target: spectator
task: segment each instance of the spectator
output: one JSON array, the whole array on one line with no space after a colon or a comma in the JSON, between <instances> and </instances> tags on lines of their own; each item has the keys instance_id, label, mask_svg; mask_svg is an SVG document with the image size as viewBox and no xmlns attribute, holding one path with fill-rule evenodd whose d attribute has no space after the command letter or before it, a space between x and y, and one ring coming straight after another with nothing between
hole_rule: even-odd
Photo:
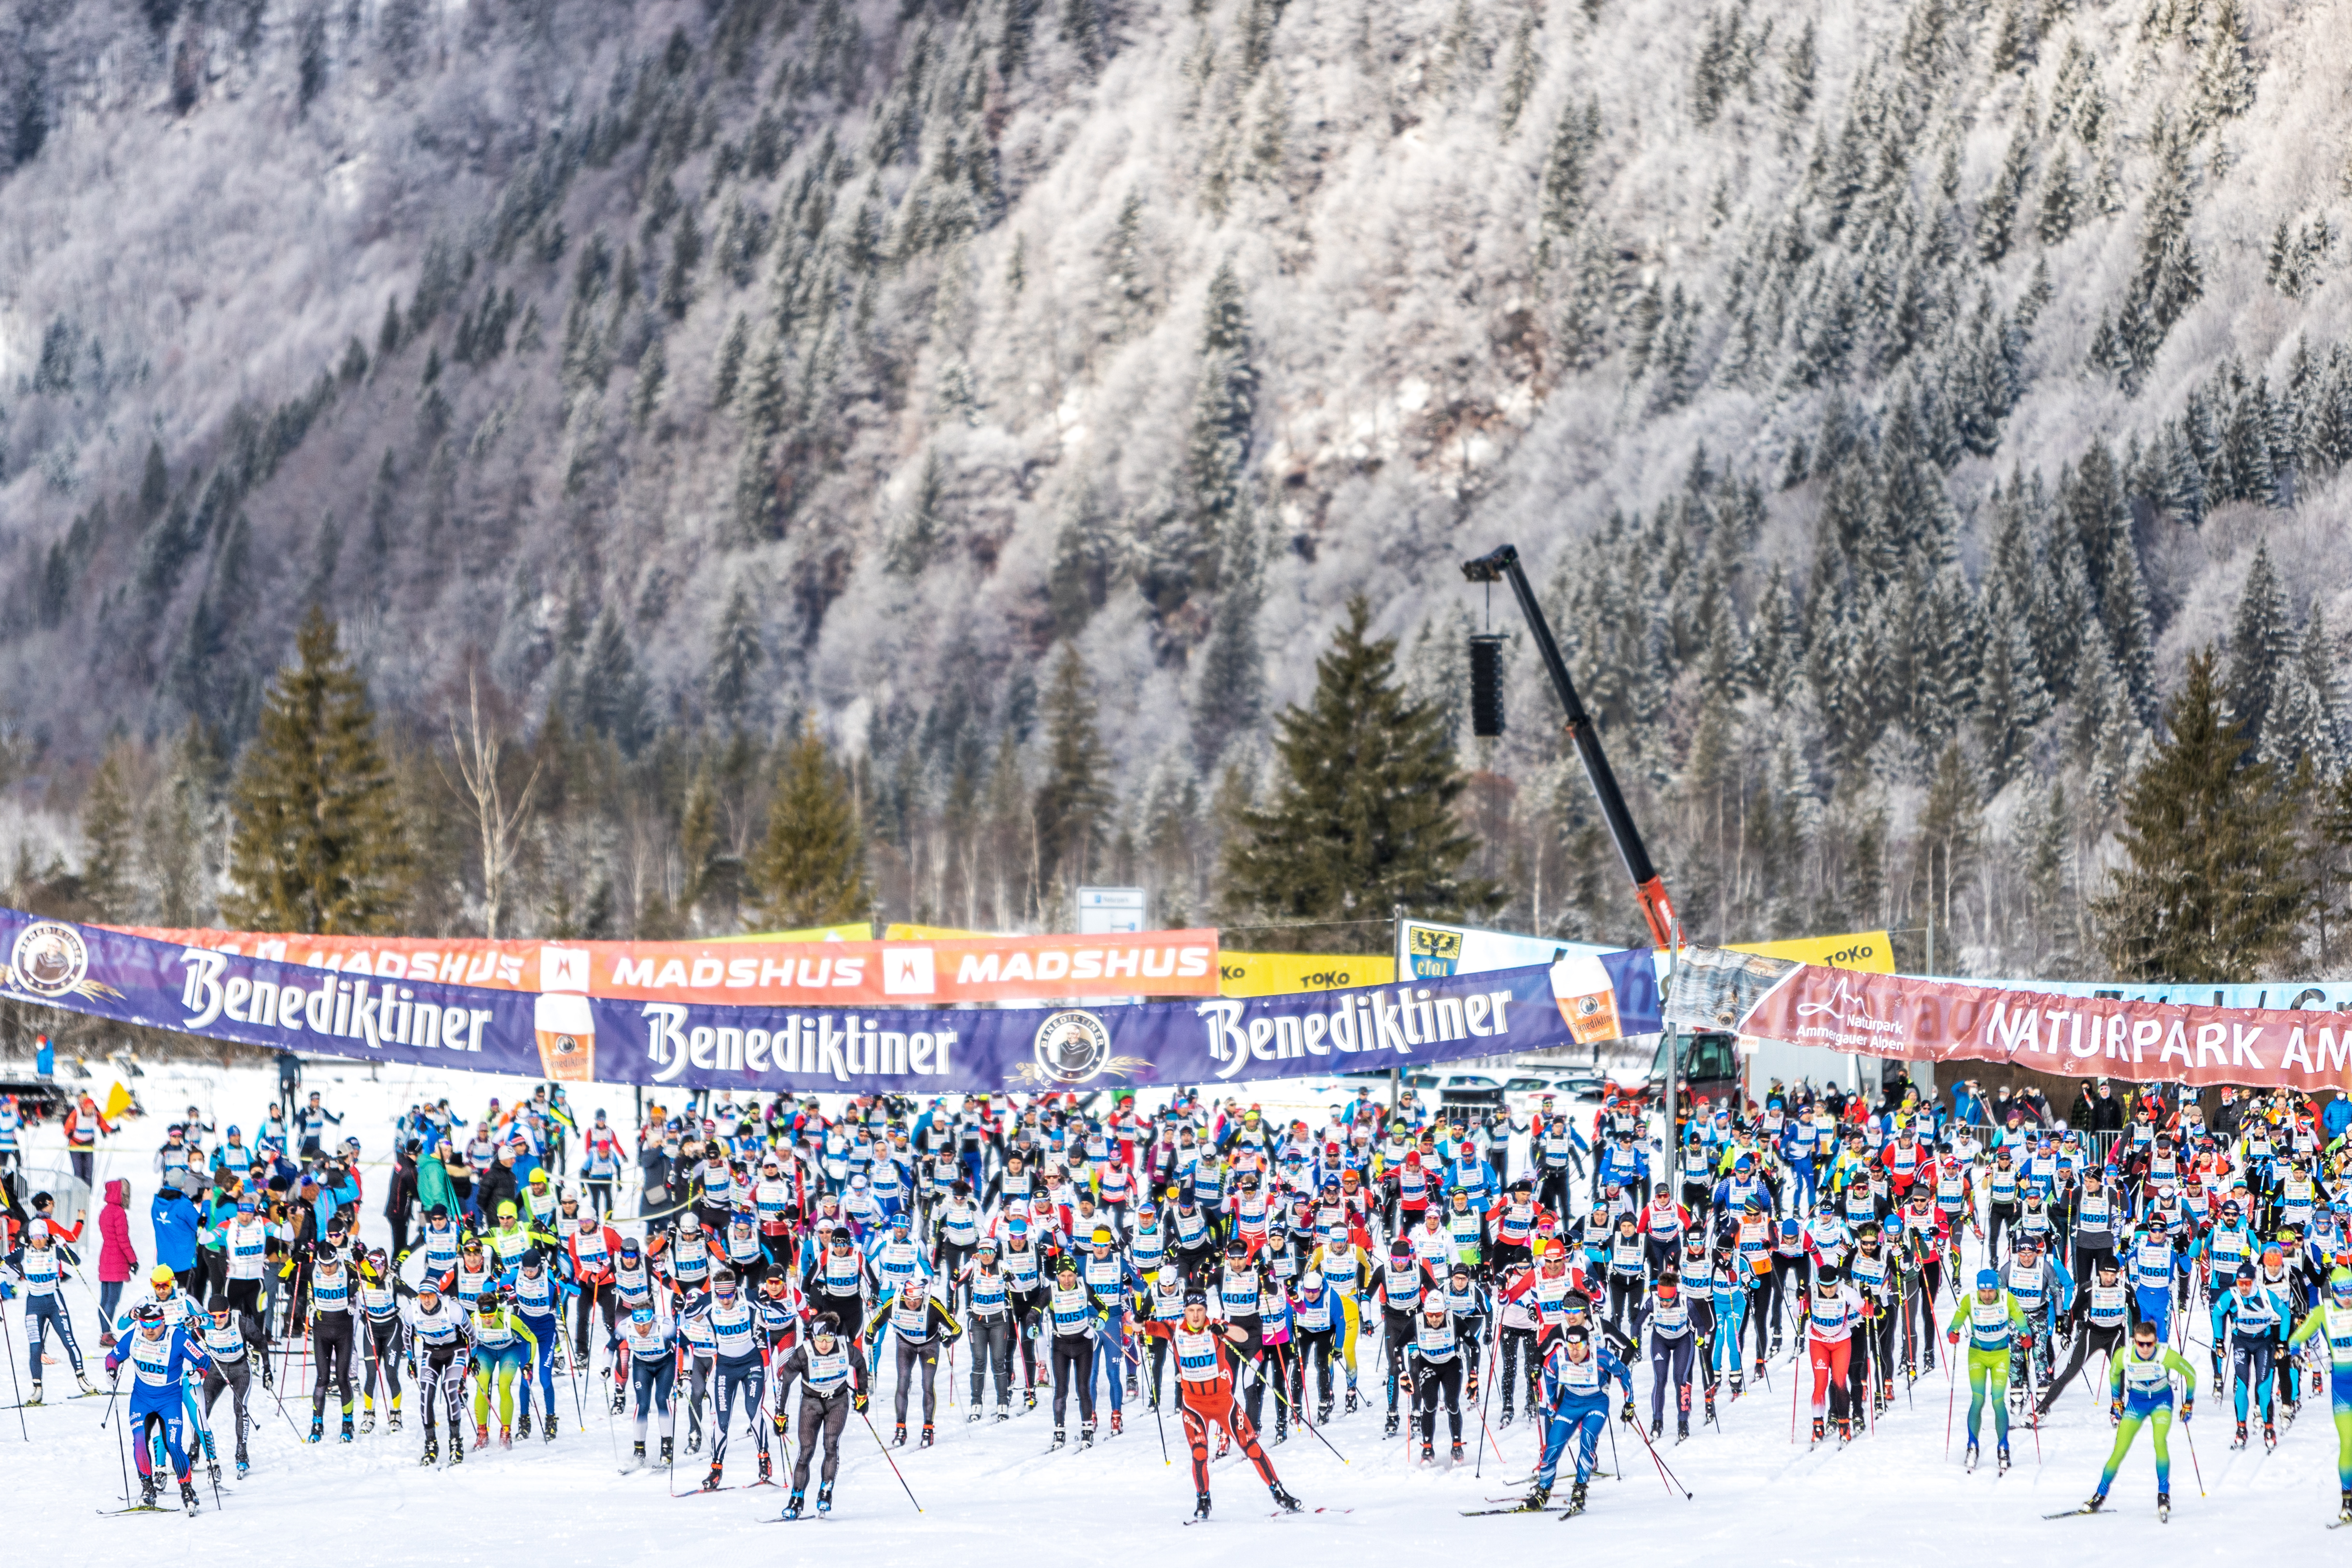
<instances>
[{"instance_id":1,"label":"spectator","mask_svg":"<svg viewBox=\"0 0 2352 1568\"><path fill-rule=\"evenodd\" d=\"M2220 1103L2211 1122L2213 1131L2218 1139L2231 1140L2237 1136L2245 1111L2245 1102L2238 1099L2236 1088L2225 1085L2221 1091Z\"/></svg>"},{"instance_id":2,"label":"spectator","mask_svg":"<svg viewBox=\"0 0 2352 1568\"><path fill-rule=\"evenodd\" d=\"M113 1342L111 1328L123 1289L138 1269L139 1260L131 1241L128 1215L129 1181L118 1178L106 1184L99 1225L101 1242L99 1267L101 1345L110 1347Z\"/></svg>"},{"instance_id":3,"label":"spectator","mask_svg":"<svg viewBox=\"0 0 2352 1568\"><path fill-rule=\"evenodd\" d=\"M1953 1093L1953 1114L1955 1121L1971 1125L1984 1125L1986 1112L1979 1082L1971 1079L1962 1081L1956 1085Z\"/></svg>"},{"instance_id":4,"label":"spectator","mask_svg":"<svg viewBox=\"0 0 2352 1568\"><path fill-rule=\"evenodd\" d=\"M167 1178L151 1205L151 1224L157 1249L157 1262L171 1270L182 1289L192 1289L196 1277L198 1256L198 1235L203 1221L197 1207Z\"/></svg>"},{"instance_id":5,"label":"spectator","mask_svg":"<svg viewBox=\"0 0 2352 1568\"><path fill-rule=\"evenodd\" d=\"M2087 1132L2094 1130L2096 1111L2096 1101L2091 1082L2085 1081L2079 1086L2077 1096L2068 1110L2067 1125L2077 1131Z\"/></svg>"},{"instance_id":6,"label":"spectator","mask_svg":"<svg viewBox=\"0 0 2352 1568\"><path fill-rule=\"evenodd\" d=\"M517 1145L510 1142L499 1145L494 1163L478 1179L474 1197L477 1211L486 1221L496 1215L500 1202L514 1202L520 1213L521 1206L521 1179L516 1168Z\"/></svg>"}]
</instances>

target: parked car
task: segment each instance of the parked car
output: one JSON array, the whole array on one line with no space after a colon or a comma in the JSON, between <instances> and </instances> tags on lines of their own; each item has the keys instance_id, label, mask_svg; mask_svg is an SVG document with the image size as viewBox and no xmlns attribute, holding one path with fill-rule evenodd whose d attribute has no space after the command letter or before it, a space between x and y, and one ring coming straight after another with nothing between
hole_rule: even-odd
<instances>
[{"instance_id":1,"label":"parked car","mask_svg":"<svg viewBox=\"0 0 2352 1568\"><path fill-rule=\"evenodd\" d=\"M1507 1074L1420 1068L1404 1074L1402 1085L1412 1089L1423 1103L1433 1098L1438 1108L1501 1106L1506 1103L1505 1081Z\"/></svg>"}]
</instances>

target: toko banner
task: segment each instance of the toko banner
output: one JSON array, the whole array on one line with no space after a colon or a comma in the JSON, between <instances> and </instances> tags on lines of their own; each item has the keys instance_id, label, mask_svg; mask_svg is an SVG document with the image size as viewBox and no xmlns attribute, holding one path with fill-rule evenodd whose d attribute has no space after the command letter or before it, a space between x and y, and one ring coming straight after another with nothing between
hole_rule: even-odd
<instances>
[{"instance_id":1,"label":"toko banner","mask_svg":"<svg viewBox=\"0 0 2352 1568\"><path fill-rule=\"evenodd\" d=\"M1352 1072L1566 1047L1580 1038L1570 1020L1590 1023L1595 999L1580 991L1559 992L1548 966L1298 996L1083 1007L1007 1009L785 1007L610 997L568 989L530 993L329 969L0 910L0 995L207 1038L415 1066L551 1079L778 1092L901 1093L1039 1091L1192 1085ZM1609 1010L1631 1032L1655 1031L1660 1004L1645 951L1617 956ZM1591 984L1581 970L1565 983Z\"/></svg>"}]
</instances>

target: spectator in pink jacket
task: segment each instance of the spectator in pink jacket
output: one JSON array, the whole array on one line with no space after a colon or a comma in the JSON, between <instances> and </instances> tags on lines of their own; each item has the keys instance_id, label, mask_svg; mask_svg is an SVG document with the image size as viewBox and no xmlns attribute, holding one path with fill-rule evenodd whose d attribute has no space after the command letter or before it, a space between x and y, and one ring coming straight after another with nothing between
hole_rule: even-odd
<instances>
[{"instance_id":1,"label":"spectator in pink jacket","mask_svg":"<svg viewBox=\"0 0 2352 1568\"><path fill-rule=\"evenodd\" d=\"M123 1178L107 1182L100 1221L101 1245L99 1267L101 1319L101 1344L110 1346L115 1342L111 1328L125 1283L134 1276L140 1263L131 1241L128 1208L131 1184Z\"/></svg>"}]
</instances>

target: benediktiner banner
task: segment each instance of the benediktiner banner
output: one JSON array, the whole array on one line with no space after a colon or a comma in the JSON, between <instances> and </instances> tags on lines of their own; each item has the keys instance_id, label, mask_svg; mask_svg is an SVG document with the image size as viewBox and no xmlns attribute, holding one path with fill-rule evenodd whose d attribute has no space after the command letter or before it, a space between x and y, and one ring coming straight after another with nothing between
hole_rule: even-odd
<instances>
[{"instance_id":1,"label":"benediktiner banner","mask_svg":"<svg viewBox=\"0 0 2352 1568\"><path fill-rule=\"evenodd\" d=\"M1094 1007L1001 1009L822 1008L709 1005L493 989L348 973L0 910L0 995L203 1037L410 1065L554 1079L774 1092L927 1093L1206 1084L1366 1070L1564 1047L1577 1039L1567 1017L1592 1010L1589 994L1561 994L1548 966L1302 995ZM1657 1030L1659 1002L1647 951L1635 950L1601 961L1614 985L1608 1004L1627 1034Z\"/></svg>"}]
</instances>

